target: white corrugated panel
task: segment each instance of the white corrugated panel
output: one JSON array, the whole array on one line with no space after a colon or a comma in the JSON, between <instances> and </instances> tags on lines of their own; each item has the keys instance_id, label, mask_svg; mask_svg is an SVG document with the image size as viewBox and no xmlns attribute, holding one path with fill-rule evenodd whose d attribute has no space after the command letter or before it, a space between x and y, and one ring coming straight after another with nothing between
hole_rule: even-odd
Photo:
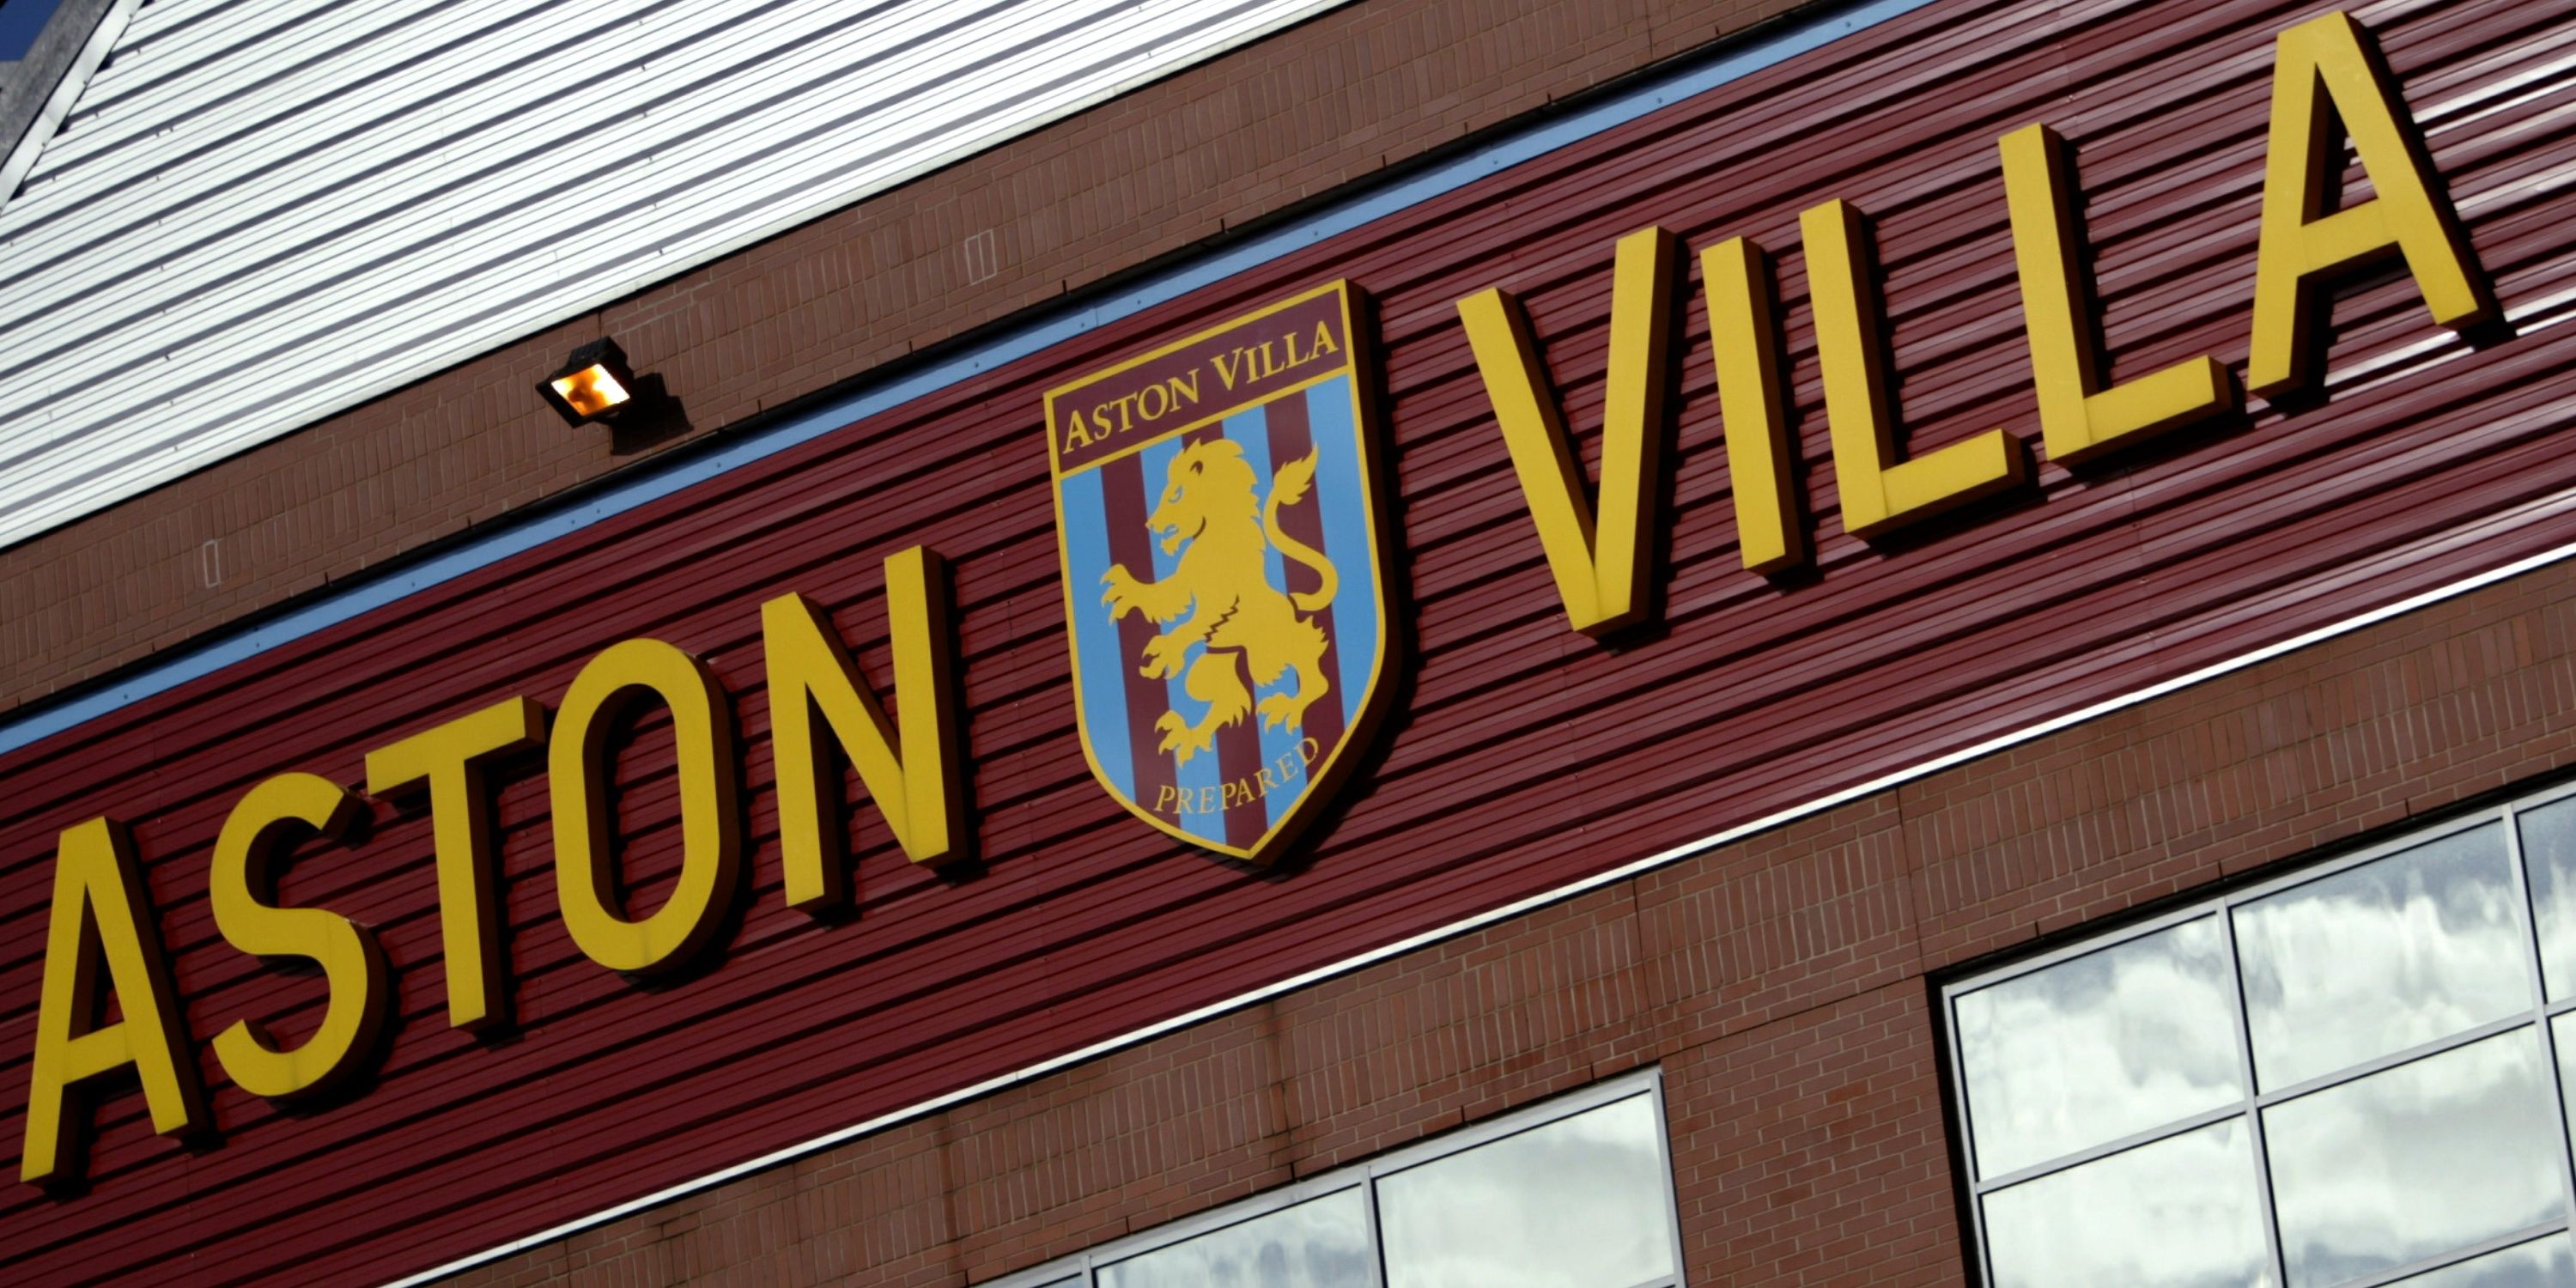
<instances>
[{"instance_id":1,"label":"white corrugated panel","mask_svg":"<svg viewBox=\"0 0 2576 1288\"><path fill-rule=\"evenodd\" d=\"M186 0L143 0L0 216L0 547L18 541L270 438L1336 4L1344 0Z\"/></svg>"}]
</instances>

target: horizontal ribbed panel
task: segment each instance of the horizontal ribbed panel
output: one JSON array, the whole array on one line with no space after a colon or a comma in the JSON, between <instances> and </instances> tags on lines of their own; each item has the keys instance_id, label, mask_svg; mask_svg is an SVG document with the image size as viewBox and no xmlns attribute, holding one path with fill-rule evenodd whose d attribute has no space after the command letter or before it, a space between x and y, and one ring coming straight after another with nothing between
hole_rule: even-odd
<instances>
[{"instance_id":1,"label":"horizontal ribbed panel","mask_svg":"<svg viewBox=\"0 0 2576 1288\"><path fill-rule=\"evenodd\" d=\"M2220 420L2072 474L2050 463L2024 493L1873 546L1840 532L1796 217L1838 195L1872 217L1905 440L1917 450L1995 427L2038 438L1995 146L2008 129L2046 119L2075 145L2111 360L2123 377L2206 353L2241 367L2246 347L2274 34L2314 12L2304 0L1942 0L972 379L690 487L0 757L0 1088L25 1086L55 833L96 813L131 820L210 1084L221 1144L195 1153L151 1134L130 1089L107 1098L88 1194L61 1201L0 1187L0 1234L13 1282L66 1285L185 1267L196 1283L357 1282L435 1265L1263 988L2576 540L2576 98L2576 14L2549 0L2430 0L2366 10L2512 325L2469 344L2429 324L2409 282L2388 272L2340 290L2321 395ZM1403 662L1394 710L1309 844L1267 873L1190 852L1121 810L1092 779L1076 736L1041 397L1057 384L1336 277L1377 301ZM736 702L754 887L702 973L641 987L583 959L557 918L545 778L533 762L504 773L497 798L517 1033L485 1041L445 1026L428 818L416 803L381 802L356 848L302 849L281 893L376 927L399 978L401 1018L375 1080L325 1111L284 1111L224 1083L202 1043L243 1015L301 1035L322 1006L317 982L225 948L205 902L207 856L228 809L259 776L291 768L359 782L367 749L513 693L555 704L586 657L637 634L704 656ZM1688 289L1655 626L1602 642L1569 631L1456 316L1456 299L1497 284L1521 295L1588 455L1600 424L1613 239L1651 221L1698 247L1750 236L1776 264L1802 501L1818 535L1816 568L1774 581L1740 569L1704 311ZM857 915L820 922L783 906L757 606L791 590L822 604L881 686L889 675L879 560L918 542L952 561L976 867L943 875L905 862L873 810L853 809ZM618 814L633 906L657 907L677 869L669 749L651 720L623 759ZM2205 828L2192 800L2162 798L2127 825L2168 838ZM2042 883L2084 857L2011 850L1995 856ZM2273 731L2252 727L2185 756L2261 757ZM1902 906L1959 908L1974 892L1923 888ZM18 1139L22 1101L0 1092L0 1150ZM2298 764L2273 765L2288 815L2301 813ZM970 1213L978 1237L1045 1213ZM2553 719L2564 695L2526 694L2529 720ZM2461 640L2462 668L2512 639Z\"/></svg>"},{"instance_id":2,"label":"horizontal ribbed panel","mask_svg":"<svg viewBox=\"0 0 2576 1288\"><path fill-rule=\"evenodd\" d=\"M164 0L142 7L0 218L0 546L20 540L641 287L1340 2L1336 0L771 0L336 0Z\"/></svg>"}]
</instances>

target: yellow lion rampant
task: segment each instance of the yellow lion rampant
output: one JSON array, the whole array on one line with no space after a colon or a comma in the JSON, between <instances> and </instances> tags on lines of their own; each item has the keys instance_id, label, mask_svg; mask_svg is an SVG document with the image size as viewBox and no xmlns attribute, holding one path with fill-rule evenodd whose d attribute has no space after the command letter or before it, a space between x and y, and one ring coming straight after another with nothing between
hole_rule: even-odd
<instances>
[{"instance_id":1,"label":"yellow lion rampant","mask_svg":"<svg viewBox=\"0 0 2576 1288\"><path fill-rule=\"evenodd\" d=\"M1163 679L1182 672L1189 648L1204 643L1205 651L1187 666L1183 690L1210 707L1195 725L1169 709L1157 721L1161 751L1176 751L1179 764L1210 747L1217 730L1238 722L1254 707L1244 670L1256 684L1268 684L1293 669L1297 687L1262 698L1258 707L1267 727L1301 728L1304 711L1330 690L1320 664L1327 636L1308 616L1330 605L1338 587L1335 568L1322 554L1283 532L1277 519L1282 508L1302 501L1311 485L1318 457L1312 452L1279 468L1265 508L1255 505L1256 475L1238 443L1220 438L1187 445L1172 461L1160 501L1147 520L1165 554L1179 553L1173 575L1158 582L1142 582L1121 565L1113 565L1102 578L1113 622L1136 610L1166 628L1143 648L1142 676ZM1270 585L1264 573L1268 548L1318 573L1321 585L1313 592L1290 595Z\"/></svg>"}]
</instances>

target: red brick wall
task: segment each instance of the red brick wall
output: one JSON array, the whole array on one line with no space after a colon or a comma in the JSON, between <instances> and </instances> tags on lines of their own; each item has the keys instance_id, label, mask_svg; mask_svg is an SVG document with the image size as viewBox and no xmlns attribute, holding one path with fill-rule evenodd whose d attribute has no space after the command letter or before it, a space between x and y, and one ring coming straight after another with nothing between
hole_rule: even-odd
<instances>
[{"instance_id":1,"label":"red brick wall","mask_svg":"<svg viewBox=\"0 0 2576 1288\"><path fill-rule=\"evenodd\" d=\"M967 1285L1371 1155L1648 1062L1662 1063L1688 1270L1695 1284L1949 1284L1965 1277L1928 977L1975 959L2547 776L2576 763L2576 565L2560 564L2087 723L1644 875L856 1142L468 1272L457 1283Z\"/></svg>"},{"instance_id":2,"label":"red brick wall","mask_svg":"<svg viewBox=\"0 0 2576 1288\"><path fill-rule=\"evenodd\" d=\"M0 553L0 711L57 691L711 431L1218 235L1442 145L1797 6L1794 0L1363 0L449 370ZM566 430L533 391L574 345L602 333L618 337L639 371L663 375L692 429L654 442L622 441L599 427ZM990 230L997 271L972 281L964 240Z\"/></svg>"}]
</instances>

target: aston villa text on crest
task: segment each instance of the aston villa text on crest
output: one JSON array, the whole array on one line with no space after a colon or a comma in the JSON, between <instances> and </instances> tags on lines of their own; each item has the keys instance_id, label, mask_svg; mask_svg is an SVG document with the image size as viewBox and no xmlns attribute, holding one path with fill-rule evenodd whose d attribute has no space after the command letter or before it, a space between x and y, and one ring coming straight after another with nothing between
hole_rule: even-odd
<instances>
[{"instance_id":1,"label":"aston villa text on crest","mask_svg":"<svg viewBox=\"0 0 2576 1288\"><path fill-rule=\"evenodd\" d=\"M1081 446L1150 425L1174 413L1186 414L1201 404L1199 371L1165 375L1159 384L1148 384L1068 415L1065 433L1069 442ZM1326 358L1339 358L1343 348L1329 324L1318 322L1310 334L1287 331L1257 343L1207 355L1206 364L1221 391L1231 392L1239 382L1248 385L1286 375Z\"/></svg>"},{"instance_id":2,"label":"aston villa text on crest","mask_svg":"<svg viewBox=\"0 0 2576 1288\"><path fill-rule=\"evenodd\" d=\"M1060 415L1065 465L1078 469L1101 453L1121 450L1139 435L1152 436L1207 417L1213 411L1259 398L1349 362L1349 341L1338 309L1310 300L1262 317L1255 326L1228 330L1221 341L1182 346L1095 376L1072 396L1061 390L1048 400L1051 414Z\"/></svg>"}]
</instances>

